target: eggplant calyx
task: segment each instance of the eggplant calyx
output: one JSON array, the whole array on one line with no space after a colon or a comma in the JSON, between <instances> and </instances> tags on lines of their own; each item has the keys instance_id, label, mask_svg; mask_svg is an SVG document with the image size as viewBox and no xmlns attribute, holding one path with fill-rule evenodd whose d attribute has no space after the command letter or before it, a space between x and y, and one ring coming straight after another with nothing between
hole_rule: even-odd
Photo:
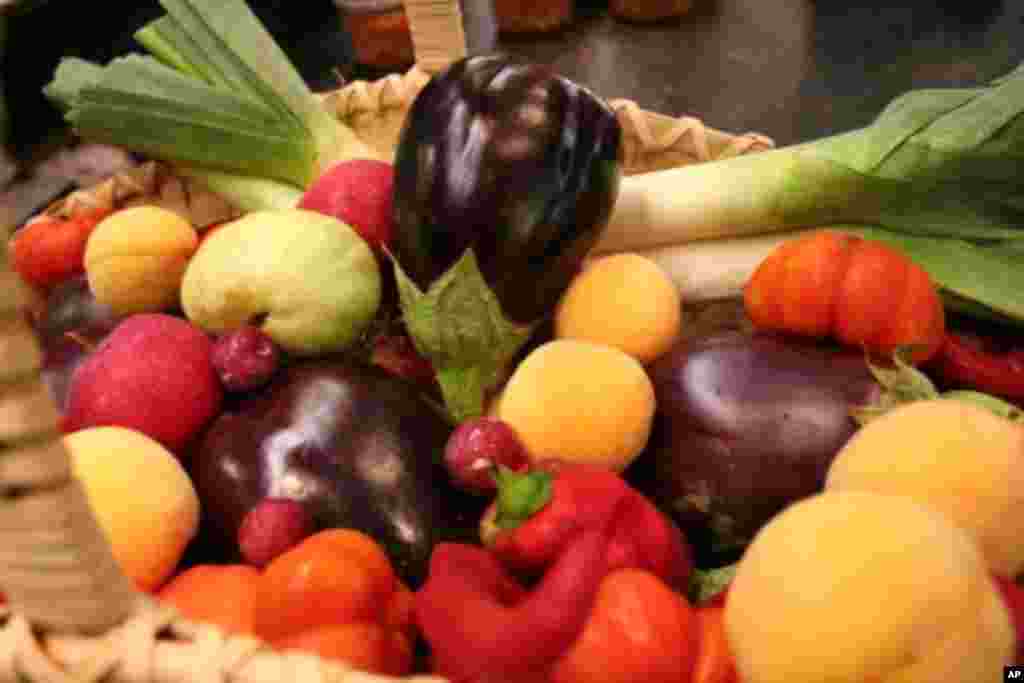
<instances>
[{"instance_id":1,"label":"eggplant calyx","mask_svg":"<svg viewBox=\"0 0 1024 683\"><path fill-rule=\"evenodd\" d=\"M405 273L396 259L392 257L398 288L401 311L406 328L417 350L433 364L447 409L456 423L483 414L487 393L501 382L511 360L533 333L533 326L516 324L506 317L496 296L487 284L480 270L473 250L469 247L455 263L423 292Z\"/></svg>"},{"instance_id":2,"label":"eggplant calyx","mask_svg":"<svg viewBox=\"0 0 1024 683\"><path fill-rule=\"evenodd\" d=\"M1012 404L992 395L970 390L953 390L940 393L929 377L907 360L910 356L910 349L906 347L895 350L890 368L877 365L868 357L866 363L882 389L879 398L872 403L851 409L851 415L861 426L903 404L921 400L942 399L956 400L972 403L1006 419L1017 422L1024 421L1024 411Z\"/></svg>"},{"instance_id":3,"label":"eggplant calyx","mask_svg":"<svg viewBox=\"0 0 1024 683\"><path fill-rule=\"evenodd\" d=\"M532 470L520 473L499 464L494 472L497 488L495 526L503 530L514 529L528 520L551 500L553 493L553 474L542 470Z\"/></svg>"}]
</instances>

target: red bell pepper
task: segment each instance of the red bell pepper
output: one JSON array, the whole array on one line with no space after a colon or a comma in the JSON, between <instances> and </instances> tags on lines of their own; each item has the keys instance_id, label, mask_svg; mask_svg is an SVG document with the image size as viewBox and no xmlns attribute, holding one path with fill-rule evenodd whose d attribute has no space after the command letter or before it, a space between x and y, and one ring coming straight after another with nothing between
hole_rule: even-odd
<instances>
[{"instance_id":1,"label":"red bell pepper","mask_svg":"<svg viewBox=\"0 0 1024 683\"><path fill-rule=\"evenodd\" d=\"M693 569L692 550L677 526L615 472L599 466L548 463L522 473L500 468L497 478L498 492L495 502L484 516L482 534L485 543L505 565L517 571L540 572L550 565L582 532L611 524L611 536L606 559L609 569L632 568L644 569L656 575L674 589L685 592Z\"/></svg>"},{"instance_id":2,"label":"red bell pepper","mask_svg":"<svg viewBox=\"0 0 1024 683\"><path fill-rule=\"evenodd\" d=\"M945 383L966 387L1013 401L1024 401L1024 348L1009 349L1000 347L995 341L976 334L948 332L937 356L932 363L932 369Z\"/></svg>"},{"instance_id":3,"label":"red bell pepper","mask_svg":"<svg viewBox=\"0 0 1024 683\"><path fill-rule=\"evenodd\" d=\"M415 595L414 608L417 623L432 652L434 671L455 683L534 683L547 680L552 665L574 642L587 619L598 589L608 570L605 559L610 538L610 525L603 529L588 529L573 539L533 589L529 591L506 571L496 556L484 548L454 543L439 544L433 551L427 579Z\"/></svg>"},{"instance_id":4,"label":"red bell pepper","mask_svg":"<svg viewBox=\"0 0 1024 683\"><path fill-rule=\"evenodd\" d=\"M1024 656L1024 588L1016 580L999 575L993 574L993 578L1008 609L1017 638L1017 653L1018 657Z\"/></svg>"}]
</instances>

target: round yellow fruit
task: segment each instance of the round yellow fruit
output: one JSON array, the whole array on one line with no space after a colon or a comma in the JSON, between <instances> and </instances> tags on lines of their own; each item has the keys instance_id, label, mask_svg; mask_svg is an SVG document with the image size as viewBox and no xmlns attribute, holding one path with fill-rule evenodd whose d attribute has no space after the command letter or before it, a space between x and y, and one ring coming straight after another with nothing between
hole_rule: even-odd
<instances>
[{"instance_id":1,"label":"round yellow fruit","mask_svg":"<svg viewBox=\"0 0 1024 683\"><path fill-rule=\"evenodd\" d=\"M536 348L518 365L503 390L492 412L514 428L534 461L551 459L604 466L616 471L624 470L645 446L649 436L655 409L655 398L653 386L643 366L633 357L614 347L590 342L563 339L551 341Z\"/></svg>"},{"instance_id":2,"label":"round yellow fruit","mask_svg":"<svg viewBox=\"0 0 1024 683\"><path fill-rule=\"evenodd\" d=\"M578 339L616 347L643 363L649 363L667 351L681 337L681 299L678 288L666 273L653 260L634 253L622 253L598 258L573 280L557 306L554 321L556 338Z\"/></svg>"},{"instance_id":3,"label":"round yellow fruit","mask_svg":"<svg viewBox=\"0 0 1024 683\"><path fill-rule=\"evenodd\" d=\"M764 526L742 556L726 602L725 625L740 677L746 683L919 683L923 682L966 683L999 679L1015 652L1016 639L1008 611L972 538L942 515L906 497L862 492L825 492L792 505Z\"/></svg>"},{"instance_id":4,"label":"round yellow fruit","mask_svg":"<svg viewBox=\"0 0 1024 683\"><path fill-rule=\"evenodd\" d=\"M63 440L71 455L74 473L82 483L93 511L111 546L115 557L124 572L142 591L151 592L169 578L198 529L200 514L199 499L190 478L176 457L158 442L137 431L120 427L93 427L66 434Z\"/></svg>"},{"instance_id":5,"label":"round yellow fruit","mask_svg":"<svg viewBox=\"0 0 1024 683\"><path fill-rule=\"evenodd\" d=\"M177 304L183 276L187 265L199 242L197 232L190 223L174 211L156 206L138 206L118 210L97 224L86 243L84 265L90 289L97 301L122 314L163 311Z\"/></svg>"},{"instance_id":6,"label":"round yellow fruit","mask_svg":"<svg viewBox=\"0 0 1024 683\"><path fill-rule=\"evenodd\" d=\"M1015 576L1024 570L1024 464L1024 427L973 404L947 399L936 399L906 404L870 422L855 433L832 461L826 480L828 490L863 490L909 496L947 515L974 537L991 568L1005 576Z\"/></svg>"}]
</instances>

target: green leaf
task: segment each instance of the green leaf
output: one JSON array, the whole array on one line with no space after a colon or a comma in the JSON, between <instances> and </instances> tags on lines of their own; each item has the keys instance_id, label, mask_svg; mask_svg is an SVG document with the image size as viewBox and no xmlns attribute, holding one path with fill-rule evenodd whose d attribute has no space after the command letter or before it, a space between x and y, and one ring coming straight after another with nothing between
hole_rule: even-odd
<instances>
[{"instance_id":1,"label":"green leaf","mask_svg":"<svg viewBox=\"0 0 1024 683\"><path fill-rule=\"evenodd\" d=\"M1003 399L987 394L971 390L955 390L939 393L932 381L924 373L906 361L909 349L898 349L893 355L893 368L880 366L867 359L867 365L883 390L881 396L872 404L852 409L851 414L861 426L901 405L922 400L944 399L957 400L974 404L1006 419L1017 422L1024 421L1024 411Z\"/></svg>"},{"instance_id":2,"label":"green leaf","mask_svg":"<svg viewBox=\"0 0 1024 683\"><path fill-rule=\"evenodd\" d=\"M230 88L230 84L219 70L208 60L206 55L186 31L170 15L165 15L152 21L134 33L134 38L159 60L179 72L199 78L212 85Z\"/></svg>"},{"instance_id":3,"label":"green leaf","mask_svg":"<svg viewBox=\"0 0 1024 683\"><path fill-rule=\"evenodd\" d=\"M899 349L893 354L892 367L881 366L873 362L870 357L866 357L866 363L870 371L882 389L879 398L873 403L851 409L850 414L859 424L863 425L898 406L909 402L939 398L939 393L935 386L927 376L907 361L907 349Z\"/></svg>"},{"instance_id":4,"label":"green leaf","mask_svg":"<svg viewBox=\"0 0 1024 683\"><path fill-rule=\"evenodd\" d=\"M178 28L175 34L188 36L198 47L204 63L219 74L232 90L253 100L263 102L275 110L297 129L302 128L304 116L314 102L310 91L283 51L263 26L244 0L221 0L214 2L199 0L160 0L160 3Z\"/></svg>"},{"instance_id":5,"label":"green leaf","mask_svg":"<svg viewBox=\"0 0 1024 683\"><path fill-rule=\"evenodd\" d=\"M150 57L131 55L114 60L104 68L99 80L80 89L67 118L80 135L94 141L115 144L158 158L277 179L302 186L317 154L311 137L298 135L264 104L180 73Z\"/></svg>"},{"instance_id":6,"label":"green leaf","mask_svg":"<svg viewBox=\"0 0 1024 683\"><path fill-rule=\"evenodd\" d=\"M1000 398L980 392L968 390L952 390L943 393L941 397L975 404L999 416L1014 422L1024 422L1024 410Z\"/></svg>"},{"instance_id":7,"label":"green leaf","mask_svg":"<svg viewBox=\"0 0 1024 683\"><path fill-rule=\"evenodd\" d=\"M699 605L708 602L728 587L735 576L738 564L734 563L721 567L706 569L695 569L692 575L688 589L688 597L692 604Z\"/></svg>"},{"instance_id":8,"label":"green leaf","mask_svg":"<svg viewBox=\"0 0 1024 683\"><path fill-rule=\"evenodd\" d=\"M73 57L60 60L53 80L43 88L43 94L60 108L66 111L71 109L77 100L80 93L84 88L95 85L103 77L103 67L90 61Z\"/></svg>"},{"instance_id":9,"label":"green leaf","mask_svg":"<svg viewBox=\"0 0 1024 683\"><path fill-rule=\"evenodd\" d=\"M457 262L423 292L407 276L397 261L393 260L404 323L418 351L433 362L449 413L458 421L483 414L486 392L494 387L504 378L509 362L532 334L532 326L517 325L506 318L497 299L480 272L474 252L468 248Z\"/></svg>"}]
</instances>

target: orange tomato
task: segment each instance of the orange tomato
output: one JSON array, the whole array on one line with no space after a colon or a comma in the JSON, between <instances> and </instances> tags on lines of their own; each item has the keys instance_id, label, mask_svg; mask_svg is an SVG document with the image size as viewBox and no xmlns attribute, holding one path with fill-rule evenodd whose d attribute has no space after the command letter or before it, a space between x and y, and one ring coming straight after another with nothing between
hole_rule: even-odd
<instances>
[{"instance_id":1,"label":"orange tomato","mask_svg":"<svg viewBox=\"0 0 1024 683\"><path fill-rule=\"evenodd\" d=\"M696 622L700 637L700 642L691 683L739 683L739 679L724 627L724 609L721 605L710 607L701 607L696 610Z\"/></svg>"},{"instance_id":2,"label":"orange tomato","mask_svg":"<svg viewBox=\"0 0 1024 683\"><path fill-rule=\"evenodd\" d=\"M935 355L941 346L945 330L944 308L937 289L926 271L897 250L879 242L832 230L820 230L782 244L759 265L744 288L745 309L755 327L815 337L832 337L845 344L888 355L901 346L915 346L910 358L915 362L923 362Z\"/></svg>"},{"instance_id":3,"label":"orange tomato","mask_svg":"<svg viewBox=\"0 0 1024 683\"><path fill-rule=\"evenodd\" d=\"M254 603L256 583L260 574L258 570L248 565L196 565L175 576L155 594L156 599L174 606L186 619L212 624L230 632L249 635L254 634Z\"/></svg>"},{"instance_id":4,"label":"orange tomato","mask_svg":"<svg viewBox=\"0 0 1024 683\"><path fill-rule=\"evenodd\" d=\"M72 218L64 218L46 215L35 218L14 234L10 242L10 258L13 269L29 284L43 288L51 287L77 274L84 272L84 255L86 243L96 225L112 211L105 209L88 210Z\"/></svg>"},{"instance_id":5,"label":"orange tomato","mask_svg":"<svg viewBox=\"0 0 1024 683\"><path fill-rule=\"evenodd\" d=\"M314 627L279 639L271 643L279 650L296 650L315 654L324 659L340 661L358 670L385 675L404 676L412 672L413 654L410 638L404 633L393 629L383 624L367 622L352 623Z\"/></svg>"},{"instance_id":6,"label":"orange tomato","mask_svg":"<svg viewBox=\"0 0 1024 683\"><path fill-rule=\"evenodd\" d=\"M621 569L612 572L602 581L589 618L581 633L568 652L555 663L551 679L552 683L678 683L690 680L697 651L697 635L693 610L685 598L674 591L653 573L637 569Z\"/></svg>"},{"instance_id":7,"label":"orange tomato","mask_svg":"<svg viewBox=\"0 0 1024 683\"><path fill-rule=\"evenodd\" d=\"M255 624L257 635L272 642L314 627L362 622L383 623L394 595L400 584L385 552L372 538L358 531L347 529L330 529L316 533L276 558L263 569L256 586Z\"/></svg>"}]
</instances>

